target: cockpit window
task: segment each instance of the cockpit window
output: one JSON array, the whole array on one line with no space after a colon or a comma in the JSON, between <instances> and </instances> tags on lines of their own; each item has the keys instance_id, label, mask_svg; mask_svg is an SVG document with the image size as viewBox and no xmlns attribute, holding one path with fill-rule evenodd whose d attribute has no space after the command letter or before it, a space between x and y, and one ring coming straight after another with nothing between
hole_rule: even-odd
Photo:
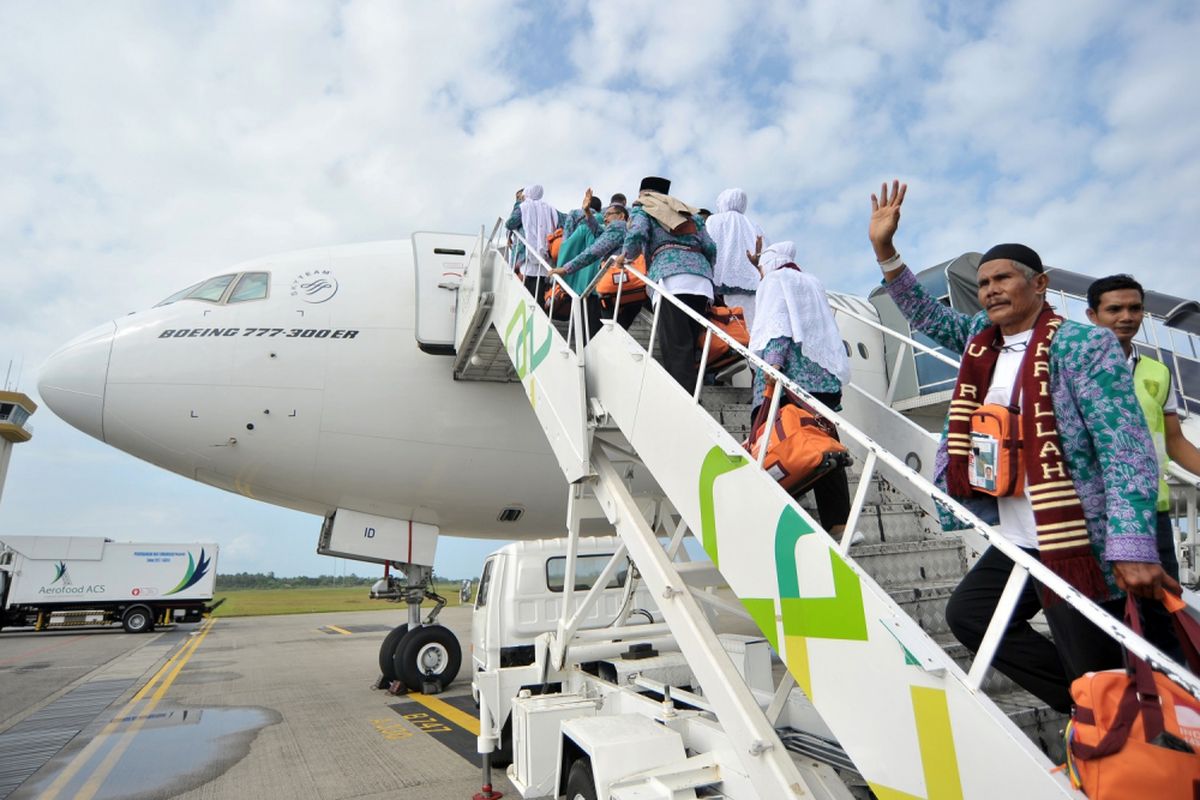
<instances>
[{"instance_id":1,"label":"cockpit window","mask_svg":"<svg viewBox=\"0 0 1200 800\"><path fill-rule=\"evenodd\" d=\"M235 303L263 299L267 297L269 285L269 273L263 272L243 273L226 302Z\"/></svg>"},{"instance_id":2,"label":"cockpit window","mask_svg":"<svg viewBox=\"0 0 1200 800\"><path fill-rule=\"evenodd\" d=\"M208 279L195 287L186 295L186 299L194 299L212 302L219 302L230 284L237 275L229 274Z\"/></svg>"},{"instance_id":3,"label":"cockpit window","mask_svg":"<svg viewBox=\"0 0 1200 800\"><path fill-rule=\"evenodd\" d=\"M186 297L195 289L201 285L199 284L194 284L171 295L156 305L156 307L168 305L178 301Z\"/></svg>"},{"instance_id":4,"label":"cockpit window","mask_svg":"<svg viewBox=\"0 0 1200 800\"><path fill-rule=\"evenodd\" d=\"M156 305L156 307L168 305L182 300L191 299L221 304L223 297L225 303L234 303L265 299L269 294L270 272L248 272L228 274L208 279L173 294ZM226 292L236 279L236 284L226 298Z\"/></svg>"}]
</instances>

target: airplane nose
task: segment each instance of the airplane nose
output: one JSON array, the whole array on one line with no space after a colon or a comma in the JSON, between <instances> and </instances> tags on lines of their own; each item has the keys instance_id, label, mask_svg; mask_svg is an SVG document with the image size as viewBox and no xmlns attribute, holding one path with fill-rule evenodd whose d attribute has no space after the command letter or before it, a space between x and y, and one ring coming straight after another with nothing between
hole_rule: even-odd
<instances>
[{"instance_id":1,"label":"airplane nose","mask_svg":"<svg viewBox=\"0 0 1200 800\"><path fill-rule=\"evenodd\" d=\"M100 440L104 441L103 412L105 389L110 356L116 328L115 322L108 322L72 340L49 356L38 375L38 391L42 399L56 415L74 427Z\"/></svg>"}]
</instances>

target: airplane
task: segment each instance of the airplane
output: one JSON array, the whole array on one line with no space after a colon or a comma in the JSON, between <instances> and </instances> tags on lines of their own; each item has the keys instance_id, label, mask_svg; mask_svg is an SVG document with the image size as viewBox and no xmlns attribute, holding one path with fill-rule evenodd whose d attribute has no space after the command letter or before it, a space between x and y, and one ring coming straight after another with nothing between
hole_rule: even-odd
<instances>
[{"instance_id":1,"label":"airplane","mask_svg":"<svg viewBox=\"0 0 1200 800\"><path fill-rule=\"evenodd\" d=\"M449 683L462 661L453 637L439 638L434 622L443 602L432 590L432 567L438 535L503 539L554 538L564 535L568 505L562 470L520 384L511 373L482 380L455 379L456 299L466 264L481 235L420 232L408 239L313 249L248 261L177 292L153 307L102 324L67 343L48 358L39 375L38 389L47 406L72 426L124 452L199 482L255 499L317 515L324 520L317 552L379 563L404 571L408 621L385 640L379 659L385 677L404 636L428 638L419 672ZM950 396L943 365L885 342L884 327L912 334L884 295L865 298L831 292L858 391L892 403L936 431ZM967 271L962 257L920 272L921 281L950 304L970 306L970 293L951 291ZM912 466L930 468L931 439L922 455L907 453ZM423 624L421 602L427 599L440 603ZM887 421L871 436L886 436ZM1193 384L1184 397L1200 395Z\"/></svg>"}]
</instances>

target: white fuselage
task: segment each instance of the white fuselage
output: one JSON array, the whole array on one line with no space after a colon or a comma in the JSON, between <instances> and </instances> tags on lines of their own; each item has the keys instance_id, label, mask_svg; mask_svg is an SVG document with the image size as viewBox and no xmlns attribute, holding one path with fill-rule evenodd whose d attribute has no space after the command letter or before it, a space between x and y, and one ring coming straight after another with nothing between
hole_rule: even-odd
<instances>
[{"instance_id":1,"label":"white fuselage","mask_svg":"<svg viewBox=\"0 0 1200 800\"><path fill-rule=\"evenodd\" d=\"M184 298L116 319L76 338L51 355L38 377L41 397L65 421L112 446L181 475L247 497L327 517L339 509L434 525L441 535L509 539L546 538L565 534L567 493L563 476L520 382L455 381L449 349L419 345L417 336L454 339L456 293L437 283L461 271L466 252L431 249L442 241L461 246L474 237L451 234L418 234L433 257L415 268L413 242L403 240L314 249L260 259L235 266L226 275L270 274L263 297L235 302L240 283L232 283L212 300ZM838 315L858 391L882 398L887 382L881 334L851 317ZM869 302L832 294L833 305L875 318ZM500 519L505 509L522 511L515 522Z\"/></svg>"},{"instance_id":2,"label":"white fuselage","mask_svg":"<svg viewBox=\"0 0 1200 800\"><path fill-rule=\"evenodd\" d=\"M181 475L256 499L320 515L342 508L438 525L442 534L511 539L562 535L567 498L561 474L519 383L455 382L449 356L423 353L414 337L413 251L406 240L298 252L239 265L229 272L269 271L268 297L235 304L186 299L127 315L75 339L51 356L38 379L41 396L67 422L117 448ZM525 509L517 522L498 522L499 513L510 506ZM331 283L312 297L300 286L311 286L314 273Z\"/></svg>"}]
</instances>

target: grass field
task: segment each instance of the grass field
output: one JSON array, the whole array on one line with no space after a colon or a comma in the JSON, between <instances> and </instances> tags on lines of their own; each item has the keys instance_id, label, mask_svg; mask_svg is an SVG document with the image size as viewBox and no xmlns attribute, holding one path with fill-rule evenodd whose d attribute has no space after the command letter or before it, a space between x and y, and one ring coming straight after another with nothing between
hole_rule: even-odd
<instances>
[{"instance_id":1,"label":"grass field","mask_svg":"<svg viewBox=\"0 0 1200 800\"><path fill-rule=\"evenodd\" d=\"M225 601L215 612L215 617L230 617L348 611L388 610L395 613L404 609L404 604L370 599L368 586L347 587L272 589L218 590L214 593L214 601L225 597ZM437 585L436 591L448 600L449 607L459 605L459 588L457 584ZM427 602L422 609L432 608L431 604Z\"/></svg>"}]
</instances>

